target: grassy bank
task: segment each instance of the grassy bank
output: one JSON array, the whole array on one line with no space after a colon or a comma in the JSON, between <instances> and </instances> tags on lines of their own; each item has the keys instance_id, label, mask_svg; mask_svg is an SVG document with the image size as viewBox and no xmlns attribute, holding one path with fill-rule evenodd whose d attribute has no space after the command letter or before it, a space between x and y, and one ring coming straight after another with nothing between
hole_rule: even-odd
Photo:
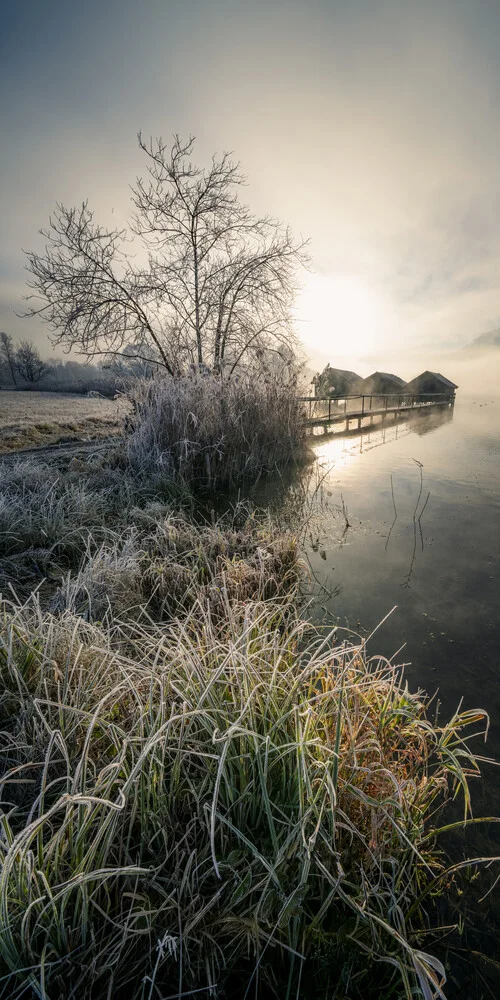
<instances>
[{"instance_id":1,"label":"grassy bank","mask_svg":"<svg viewBox=\"0 0 500 1000\"><path fill-rule=\"evenodd\" d=\"M486 725L483 712L461 712L445 723L431 715L424 695L408 691L400 671L357 640L311 627L302 595L306 572L297 537L241 503L222 521L202 521L187 480L203 488L265 469L265 427L258 424L249 455L243 450L255 413L250 409L231 438L229 421L219 440L221 406L209 396L197 408L213 406L219 414L209 441L185 408L176 432L163 428L174 398L170 392L159 400L144 397L126 450L58 467L31 462L5 467L0 492L0 700L0 996L52 1000L148 1000L186 996L369 1000L442 997L445 971L439 958L439 898L451 893L462 863L449 868L440 838L449 799L461 800L461 825L471 817L468 781L480 772L469 739Z\"/></svg>"},{"instance_id":2,"label":"grassy bank","mask_svg":"<svg viewBox=\"0 0 500 1000\"><path fill-rule=\"evenodd\" d=\"M100 440L123 432L123 421L130 408L128 402L123 398L116 400L55 392L30 390L25 391L1 390L0 395L0 454L23 449L55 444L62 441L87 440Z\"/></svg>"},{"instance_id":3,"label":"grassy bank","mask_svg":"<svg viewBox=\"0 0 500 1000\"><path fill-rule=\"evenodd\" d=\"M223 591L230 600L272 598L296 589L300 575L298 545L296 536L276 531L266 514L255 515L246 504L236 504L218 524L193 522L195 495L160 471L150 476L133 474L119 453L101 459L74 460L61 470L52 462L20 461L3 469L0 491L0 592L15 590L18 596L27 597L33 588L43 583L43 593L52 595L64 575L65 583L58 596L58 607L71 607L90 617L101 617L107 608L111 613L133 615L143 605L162 619L190 606L195 598L209 597L215 608Z\"/></svg>"},{"instance_id":4,"label":"grassy bank","mask_svg":"<svg viewBox=\"0 0 500 1000\"><path fill-rule=\"evenodd\" d=\"M381 660L369 661L364 648L316 633L279 601L227 607L223 633L213 623L210 603L203 600L181 618L160 628L151 621L91 625L73 614L51 615L32 602L21 608L4 608L0 651L2 736L6 769L3 776L0 899L0 952L5 996L72 997L153 997L186 995L337 997L433 996L445 970L426 950L426 905L431 895L445 889L451 877L435 843L439 809L448 796L461 792L468 812L467 775L478 770L463 735L482 721L478 713L461 713L442 726L428 720L423 699L408 692L395 668Z\"/></svg>"}]
</instances>

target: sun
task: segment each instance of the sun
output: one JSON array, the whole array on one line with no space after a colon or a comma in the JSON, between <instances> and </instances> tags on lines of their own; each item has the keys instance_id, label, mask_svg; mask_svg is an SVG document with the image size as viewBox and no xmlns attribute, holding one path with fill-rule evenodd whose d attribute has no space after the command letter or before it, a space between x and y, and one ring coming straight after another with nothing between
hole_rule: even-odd
<instances>
[{"instance_id":1,"label":"sun","mask_svg":"<svg viewBox=\"0 0 500 1000\"><path fill-rule=\"evenodd\" d=\"M383 336L386 314L383 302L379 294L358 276L338 277L316 273L307 276L305 283L297 298L295 310L295 321L297 332L307 351L328 355L333 365L338 358L359 358L375 352Z\"/></svg>"}]
</instances>

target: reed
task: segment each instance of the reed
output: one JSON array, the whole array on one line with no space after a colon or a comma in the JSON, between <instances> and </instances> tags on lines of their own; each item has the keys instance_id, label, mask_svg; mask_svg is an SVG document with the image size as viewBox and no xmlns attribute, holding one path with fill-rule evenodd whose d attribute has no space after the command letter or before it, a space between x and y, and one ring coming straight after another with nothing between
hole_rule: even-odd
<instances>
[{"instance_id":1,"label":"reed","mask_svg":"<svg viewBox=\"0 0 500 1000\"><path fill-rule=\"evenodd\" d=\"M454 876L439 848L440 811L450 797L462 796L464 823L470 816L469 779L480 771L466 734L484 727L484 712L459 712L445 724L430 720L422 693L410 694L398 669L381 657L369 658L364 644L317 631L297 617L292 602L226 603L226 629L215 626L210 602L203 593L179 619L161 626L147 620L91 624L69 611L56 615L42 611L34 598L22 606L3 606L0 651L2 738L5 767L1 783L0 959L3 995L53 1000L198 996L367 998L443 996L444 968L426 946L431 897L448 890Z\"/></svg>"},{"instance_id":2,"label":"reed","mask_svg":"<svg viewBox=\"0 0 500 1000\"><path fill-rule=\"evenodd\" d=\"M305 449L305 430L303 417L294 385L285 385L278 380L241 377L225 380L207 373L140 383L134 390L134 416L130 419L131 433L127 441L128 456L132 468L142 473L160 469L172 477L212 490L234 485L245 479L254 479L264 472L283 465L297 458Z\"/></svg>"}]
</instances>

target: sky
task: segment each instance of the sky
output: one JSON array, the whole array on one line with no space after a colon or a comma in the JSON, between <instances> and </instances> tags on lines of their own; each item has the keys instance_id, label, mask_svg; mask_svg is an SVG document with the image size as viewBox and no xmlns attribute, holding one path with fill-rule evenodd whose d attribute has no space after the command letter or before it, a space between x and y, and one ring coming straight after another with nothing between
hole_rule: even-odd
<instances>
[{"instance_id":1,"label":"sky","mask_svg":"<svg viewBox=\"0 0 500 1000\"><path fill-rule=\"evenodd\" d=\"M418 371L451 359L475 336L500 324L500 0L171 0L45 0L5 0L0 28L0 120L1 130L0 329L36 341L45 355L50 353L46 334L37 321L18 318L26 291L23 250L42 246L37 230L45 224L57 201L76 205L86 197L100 219L125 225L130 211L130 185L144 168L135 135L196 135L197 162L206 162L214 152L233 150L249 180L245 198L256 212L277 216L310 241L311 265L296 303L297 329L314 370L329 363L367 373L376 368L411 377Z\"/></svg>"}]
</instances>

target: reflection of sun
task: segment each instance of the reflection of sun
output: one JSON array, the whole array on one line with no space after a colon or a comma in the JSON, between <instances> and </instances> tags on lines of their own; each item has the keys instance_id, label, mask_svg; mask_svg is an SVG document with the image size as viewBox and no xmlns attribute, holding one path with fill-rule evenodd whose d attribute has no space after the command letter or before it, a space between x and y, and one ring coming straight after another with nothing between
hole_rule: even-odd
<instances>
[{"instance_id":1,"label":"reflection of sun","mask_svg":"<svg viewBox=\"0 0 500 1000\"><path fill-rule=\"evenodd\" d=\"M313 448L320 467L324 473L326 470L328 473L340 467L344 468L353 463L358 457L360 449L360 439L349 440L339 435L333 436L325 443L317 443L314 438L312 440Z\"/></svg>"},{"instance_id":2,"label":"reflection of sun","mask_svg":"<svg viewBox=\"0 0 500 1000\"><path fill-rule=\"evenodd\" d=\"M309 274L306 279L304 286L297 297L295 312L297 332L306 347L332 355L331 361L335 365L335 357L340 355L359 357L376 349L383 328L385 308L380 298L371 287L358 277L336 277L320 274Z\"/></svg>"}]
</instances>

